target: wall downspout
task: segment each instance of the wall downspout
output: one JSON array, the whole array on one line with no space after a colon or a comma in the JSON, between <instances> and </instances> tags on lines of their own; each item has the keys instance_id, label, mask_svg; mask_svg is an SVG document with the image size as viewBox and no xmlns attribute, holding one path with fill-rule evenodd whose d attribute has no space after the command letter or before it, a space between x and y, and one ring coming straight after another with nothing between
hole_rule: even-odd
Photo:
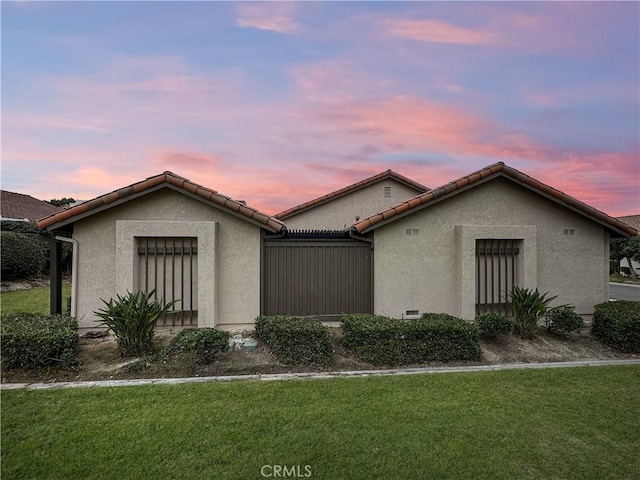
<instances>
[{"instance_id":1,"label":"wall downspout","mask_svg":"<svg viewBox=\"0 0 640 480\"><path fill-rule=\"evenodd\" d=\"M72 271L71 294L71 301L70 316L76 318L77 310L77 302L78 270L78 251L79 245L77 240L72 238L60 236L55 236L55 240L60 241L71 243L73 245L72 256Z\"/></svg>"}]
</instances>

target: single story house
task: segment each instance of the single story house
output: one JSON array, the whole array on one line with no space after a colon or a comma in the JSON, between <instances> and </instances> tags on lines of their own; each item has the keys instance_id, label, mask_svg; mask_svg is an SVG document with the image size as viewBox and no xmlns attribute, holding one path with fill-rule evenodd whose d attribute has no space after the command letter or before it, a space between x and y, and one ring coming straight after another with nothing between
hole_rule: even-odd
<instances>
[{"instance_id":1,"label":"single story house","mask_svg":"<svg viewBox=\"0 0 640 480\"><path fill-rule=\"evenodd\" d=\"M276 218L285 222L289 230L314 230L318 229L329 230L345 230L358 221L383 210L394 206L400 202L430 190L428 188L391 170L381 173L336 191L276 214Z\"/></svg>"},{"instance_id":2,"label":"single story house","mask_svg":"<svg viewBox=\"0 0 640 480\"><path fill-rule=\"evenodd\" d=\"M61 208L28 195L2 190L0 192L0 216L2 221L15 221L36 222L37 220L61 210Z\"/></svg>"},{"instance_id":3,"label":"single story house","mask_svg":"<svg viewBox=\"0 0 640 480\"><path fill-rule=\"evenodd\" d=\"M155 291L160 298L177 301L173 312L162 321L167 326L214 326L225 329L250 328L258 314L284 314L314 316L333 321L345 313L376 313L401 318L414 317L426 312L446 312L469 320L484 312L510 313L506 294L514 284L558 295L557 302L574 304L579 313L591 314L595 304L608 300L609 238L637 236L636 229L501 162L431 190L390 170L276 215L271 216L168 171L42 219L37 225L60 241L73 241L76 254L72 308L81 328L93 328L101 301L131 290Z\"/></svg>"}]
</instances>

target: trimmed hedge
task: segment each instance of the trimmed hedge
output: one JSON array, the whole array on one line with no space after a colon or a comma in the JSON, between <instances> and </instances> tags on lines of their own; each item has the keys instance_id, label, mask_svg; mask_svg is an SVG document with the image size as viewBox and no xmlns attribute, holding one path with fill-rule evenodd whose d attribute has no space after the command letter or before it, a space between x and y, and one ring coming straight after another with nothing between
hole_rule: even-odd
<instances>
[{"instance_id":1,"label":"trimmed hedge","mask_svg":"<svg viewBox=\"0 0 640 480\"><path fill-rule=\"evenodd\" d=\"M493 313L489 313L476 317L475 322L481 336L486 337L494 337L498 335L504 335L512 333L514 328L512 321L503 315Z\"/></svg>"},{"instance_id":2,"label":"trimmed hedge","mask_svg":"<svg viewBox=\"0 0 640 480\"><path fill-rule=\"evenodd\" d=\"M74 365L78 349L77 321L73 318L60 315L46 315L27 313L17 313L4 315L0 321L1 340L0 355L3 370L17 368L28 369L54 365L69 367Z\"/></svg>"},{"instance_id":3,"label":"trimmed hedge","mask_svg":"<svg viewBox=\"0 0 640 480\"><path fill-rule=\"evenodd\" d=\"M47 263L48 257L47 247L39 240L36 235L16 232L8 232L0 231L1 253L1 270L3 276L7 275L19 278L29 278L38 275L43 272Z\"/></svg>"},{"instance_id":4,"label":"trimmed hedge","mask_svg":"<svg viewBox=\"0 0 640 480\"><path fill-rule=\"evenodd\" d=\"M185 329L178 333L164 352L168 354L179 351L196 354L198 362L206 364L211 363L218 354L223 353L227 351L230 337L230 332L220 330L213 328L203 328L199 329Z\"/></svg>"},{"instance_id":5,"label":"trimmed hedge","mask_svg":"<svg viewBox=\"0 0 640 480\"><path fill-rule=\"evenodd\" d=\"M549 332L559 332L568 333L581 330L585 326L584 321L580 315L572 308L568 307L553 308L548 312L545 318L545 324Z\"/></svg>"},{"instance_id":6,"label":"trimmed hedge","mask_svg":"<svg viewBox=\"0 0 640 480\"><path fill-rule=\"evenodd\" d=\"M255 323L255 331L257 338L264 342L268 349L284 363L295 365L323 364L332 363L334 352L332 338L328 328L316 319L303 319L295 317L258 316Z\"/></svg>"},{"instance_id":7,"label":"trimmed hedge","mask_svg":"<svg viewBox=\"0 0 640 480\"><path fill-rule=\"evenodd\" d=\"M614 302L607 302L599 304L594 307L594 313L591 330L594 336L604 343L622 352L631 352L636 353L640 352L640 302L636 301L618 301Z\"/></svg>"},{"instance_id":8,"label":"trimmed hedge","mask_svg":"<svg viewBox=\"0 0 640 480\"><path fill-rule=\"evenodd\" d=\"M364 361L378 365L402 365L422 363L431 361L478 360L482 354L478 339L478 330L476 326L461 319L445 314L426 313L420 319L405 321L382 316L362 314L347 315L342 318L343 337L342 342L343 346Z\"/></svg>"},{"instance_id":9,"label":"trimmed hedge","mask_svg":"<svg viewBox=\"0 0 640 480\"><path fill-rule=\"evenodd\" d=\"M32 222L14 221L2 220L0 228L2 232L4 241L4 233L14 233L23 234L37 241L44 257L42 268L34 274L30 273L26 274L20 272L12 273L5 272L5 261L4 259L5 253L3 250L3 274L11 275L15 278L25 278L42 273L47 274L49 269L50 249L49 243L41 240L42 231L38 229L36 224ZM62 256L61 261L62 267L66 272L71 270L73 246L67 242L62 242ZM13 257L12 261L17 262L20 266L25 260L25 258ZM19 237L21 244L24 240L24 237ZM40 253L36 254L40 257Z\"/></svg>"}]
</instances>

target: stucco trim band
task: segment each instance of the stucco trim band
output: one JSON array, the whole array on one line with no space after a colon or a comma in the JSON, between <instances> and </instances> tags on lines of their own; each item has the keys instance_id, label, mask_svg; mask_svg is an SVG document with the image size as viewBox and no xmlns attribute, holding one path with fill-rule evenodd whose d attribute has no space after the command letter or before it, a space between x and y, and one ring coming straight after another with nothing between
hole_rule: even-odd
<instances>
[{"instance_id":1,"label":"stucco trim band","mask_svg":"<svg viewBox=\"0 0 640 480\"><path fill-rule=\"evenodd\" d=\"M456 245L457 291L459 317L469 320L475 319L476 278L476 239L511 239L523 241L518 261L518 284L526 288L537 288L537 229L535 225L455 225Z\"/></svg>"},{"instance_id":2,"label":"stucco trim band","mask_svg":"<svg viewBox=\"0 0 640 480\"><path fill-rule=\"evenodd\" d=\"M217 279L217 222L205 221L130 221L122 220L116 222L116 293L123 294L135 290L137 258L135 247L135 237L196 237L198 248L197 262L198 272L198 327L214 327L217 322L217 297L216 293Z\"/></svg>"}]
</instances>

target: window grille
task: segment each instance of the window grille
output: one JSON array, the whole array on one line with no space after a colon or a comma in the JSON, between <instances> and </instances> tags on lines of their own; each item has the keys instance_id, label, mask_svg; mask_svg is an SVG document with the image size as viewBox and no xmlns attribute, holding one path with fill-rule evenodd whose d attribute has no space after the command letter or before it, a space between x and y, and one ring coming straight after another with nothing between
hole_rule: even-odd
<instances>
[{"instance_id":1,"label":"window grille","mask_svg":"<svg viewBox=\"0 0 640 480\"><path fill-rule=\"evenodd\" d=\"M158 320L157 326L197 326L197 238L187 237L143 237L138 239L139 290L147 292L155 290L154 299L166 303L176 301L169 312Z\"/></svg>"},{"instance_id":2,"label":"window grille","mask_svg":"<svg viewBox=\"0 0 640 480\"><path fill-rule=\"evenodd\" d=\"M487 313L499 313L507 316L511 315L511 306L508 300L508 294L514 286L518 284L518 267L519 241L511 239L477 239L476 244L476 315L481 315Z\"/></svg>"}]
</instances>

